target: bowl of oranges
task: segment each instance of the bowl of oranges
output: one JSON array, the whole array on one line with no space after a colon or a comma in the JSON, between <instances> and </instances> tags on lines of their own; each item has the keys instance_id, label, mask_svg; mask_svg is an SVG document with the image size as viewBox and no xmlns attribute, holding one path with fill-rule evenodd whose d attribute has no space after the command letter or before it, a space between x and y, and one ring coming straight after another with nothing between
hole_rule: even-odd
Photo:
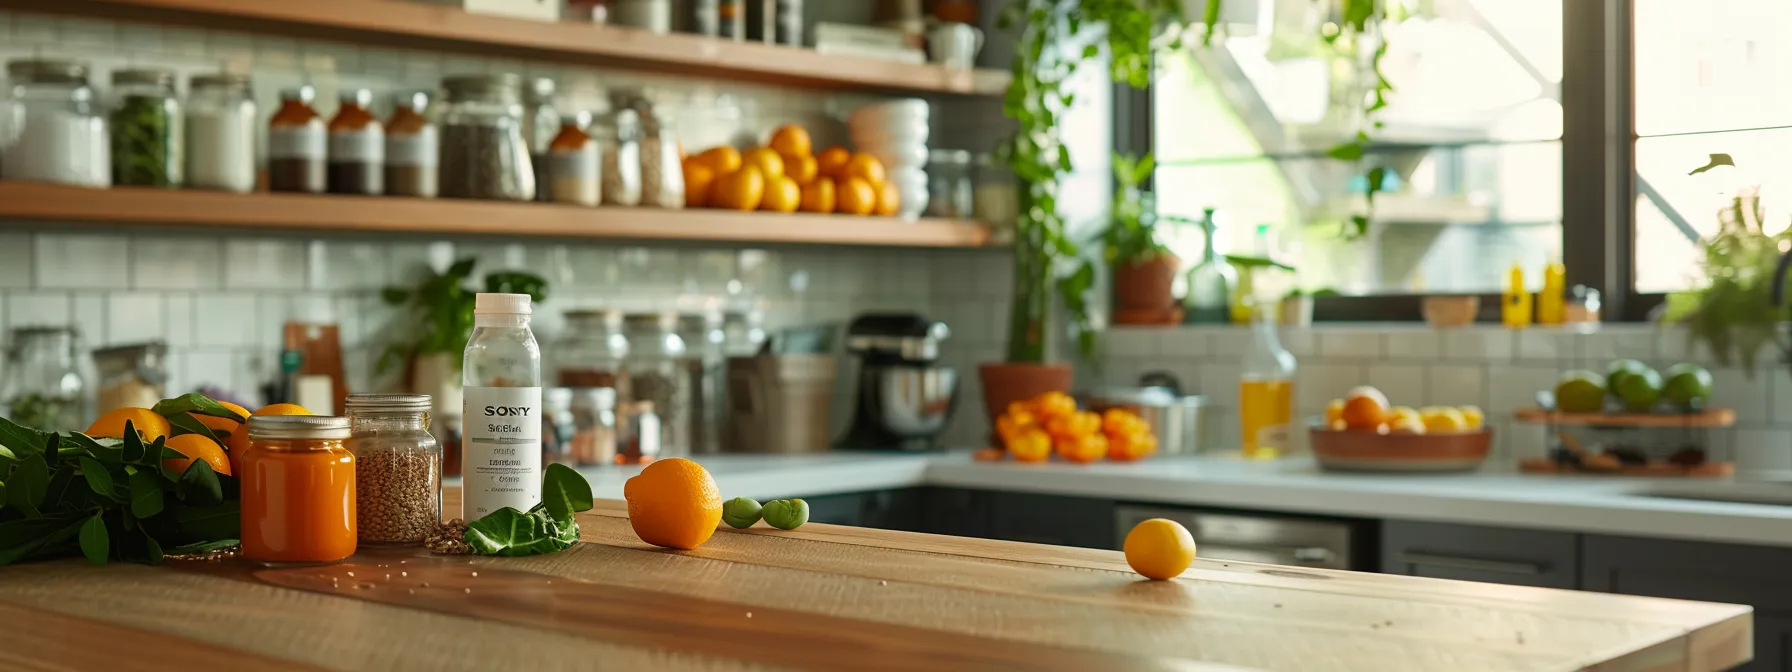
<instances>
[{"instance_id":1,"label":"bowl of oranges","mask_svg":"<svg viewBox=\"0 0 1792 672\"><path fill-rule=\"evenodd\" d=\"M1313 418L1309 428L1311 447L1320 466L1328 471L1439 472L1473 470L1482 464L1490 451L1492 432L1485 426L1483 412L1475 406L1430 406L1418 408L1391 405L1385 395L1376 388L1365 386L1352 389L1344 398L1331 401L1323 417Z\"/></svg>"}]
</instances>

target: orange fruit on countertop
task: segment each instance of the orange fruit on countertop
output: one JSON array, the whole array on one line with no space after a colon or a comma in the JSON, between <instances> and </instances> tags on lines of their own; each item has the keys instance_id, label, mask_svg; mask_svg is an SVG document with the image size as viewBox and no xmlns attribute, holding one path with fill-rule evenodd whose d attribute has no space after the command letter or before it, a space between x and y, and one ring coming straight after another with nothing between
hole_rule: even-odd
<instances>
[{"instance_id":1,"label":"orange fruit on countertop","mask_svg":"<svg viewBox=\"0 0 1792 672\"><path fill-rule=\"evenodd\" d=\"M824 150L817 158L819 176L833 178L837 181L843 176L847 166L852 158L852 153L842 147L835 146Z\"/></svg>"},{"instance_id":2,"label":"orange fruit on countertop","mask_svg":"<svg viewBox=\"0 0 1792 672\"><path fill-rule=\"evenodd\" d=\"M803 212L818 213L831 213L835 211L837 198L835 182L830 178L821 177L802 188L800 208Z\"/></svg>"},{"instance_id":3,"label":"orange fruit on countertop","mask_svg":"<svg viewBox=\"0 0 1792 672\"><path fill-rule=\"evenodd\" d=\"M842 214L861 215L868 215L875 210L877 203L877 190L871 183L862 178L856 177L848 177L838 184L836 210Z\"/></svg>"},{"instance_id":4,"label":"orange fruit on countertop","mask_svg":"<svg viewBox=\"0 0 1792 672\"><path fill-rule=\"evenodd\" d=\"M1350 429L1371 430L1390 420L1390 405L1384 394L1374 387L1363 386L1351 389L1345 398L1342 418Z\"/></svg>"},{"instance_id":5,"label":"orange fruit on countertop","mask_svg":"<svg viewBox=\"0 0 1792 672\"><path fill-rule=\"evenodd\" d=\"M750 212L758 207L765 194L767 182L765 175L755 166L750 165L717 179L711 190L709 203L712 207Z\"/></svg>"},{"instance_id":6,"label":"orange fruit on countertop","mask_svg":"<svg viewBox=\"0 0 1792 672\"><path fill-rule=\"evenodd\" d=\"M721 521L722 500L713 478L700 464L681 458L667 458L653 461L641 473L625 481L624 492L631 526L640 539L656 546L688 550L698 547L710 538Z\"/></svg>"},{"instance_id":7,"label":"orange fruit on countertop","mask_svg":"<svg viewBox=\"0 0 1792 672\"><path fill-rule=\"evenodd\" d=\"M787 124L776 129L771 136L768 146L786 156L795 156L804 157L811 156L813 152L813 144L810 135L806 129L800 126L792 124Z\"/></svg>"},{"instance_id":8,"label":"orange fruit on countertop","mask_svg":"<svg viewBox=\"0 0 1792 672\"><path fill-rule=\"evenodd\" d=\"M768 181L763 198L758 208L762 210L781 212L795 212L801 204L802 196L802 189L795 180L787 176L781 176Z\"/></svg>"},{"instance_id":9,"label":"orange fruit on countertop","mask_svg":"<svg viewBox=\"0 0 1792 672\"><path fill-rule=\"evenodd\" d=\"M242 454L248 447L247 428L240 422L231 419L197 414L193 414L196 419L213 431L222 435L227 455L229 459L232 473L239 473ZM251 414L247 409L230 402L219 401L218 403L236 413L246 420Z\"/></svg>"},{"instance_id":10,"label":"orange fruit on countertop","mask_svg":"<svg viewBox=\"0 0 1792 672\"><path fill-rule=\"evenodd\" d=\"M1127 535L1123 544L1123 551L1128 564L1140 575L1156 580L1168 580L1180 575L1191 566L1196 557L1196 544L1190 532L1182 524L1163 518L1155 518L1140 522Z\"/></svg>"},{"instance_id":11,"label":"orange fruit on countertop","mask_svg":"<svg viewBox=\"0 0 1792 672\"><path fill-rule=\"evenodd\" d=\"M716 172L710 166L694 160L684 162L682 170L685 187L685 206L691 208L700 208L708 205L711 190L716 180Z\"/></svg>"},{"instance_id":12,"label":"orange fruit on countertop","mask_svg":"<svg viewBox=\"0 0 1792 672\"><path fill-rule=\"evenodd\" d=\"M183 474L195 460L201 460L207 463L214 472L224 475L233 475L233 469L223 448L212 440L198 434L185 434L167 439L165 446L178 452L187 457L164 459L162 464L165 470L176 475Z\"/></svg>"},{"instance_id":13,"label":"orange fruit on countertop","mask_svg":"<svg viewBox=\"0 0 1792 672\"><path fill-rule=\"evenodd\" d=\"M311 411L299 405L290 403L278 403L268 405L256 410L252 415L263 416L315 415Z\"/></svg>"},{"instance_id":14,"label":"orange fruit on countertop","mask_svg":"<svg viewBox=\"0 0 1792 672\"><path fill-rule=\"evenodd\" d=\"M878 200L873 214L880 216L894 216L900 211L902 203L902 196L899 188L893 182L883 182L878 187Z\"/></svg>"},{"instance_id":15,"label":"orange fruit on countertop","mask_svg":"<svg viewBox=\"0 0 1792 672\"><path fill-rule=\"evenodd\" d=\"M800 185L807 185L813 183L818 176L818 160L811 156L799 156L784 154L785 175L792 178Z\"/></svg>"},{"instance_id":16,"label":"orange fruit on countertop","mask_svg":"<svg viewBox=\"0 0 1792 672\"><path fill-rule=\"evenodd\" d=\"M784 161L781 155L776 151L766 147L749 149L743 156L743 166L755 166L767 180L785 175Z\"/></svg>"},{"instance_id":17,"label":"orange fruit on countertop","mask_svg":"<svg viewBox=\"0 0 1792 672\"><path fill-rule=\"evenodd\" d=\"M172 429L170 424L166 419L146 408L118 408L104 414L88 427L84 434L96 438L124 438L124 425L128 421L144 442L152 442L157 439L169 435Z\"/></svg>"},{"instance_id":18,"label":"orange fruit on countertop","mask_svg":"<svg viewBox=\"0 0 1792 672\"><path fill-rule=\"evenodd\" d=\"M1390 410L1387 417L1389 431L1421 434L1426 433L1426 426L1419 411L1409 407L1400 406Z\"/></svg>"},{"instance_id":19,"label":"orange fruit on countertop","mask_svg":"<svg viewBox=\"0 0 1792 672\"><path fill-rule=\"evenodd\" d=\"M875 186L883 184L887 179L887 173L884 165L875 157L863 152L853 155L845 170L846 176L862 178Z\"/></svg>"},{"instance_id":20,"label":"orange fruit on countertop","mask_svg":"<svg viewBox=\"0 0 1792 672\"><path fill-rule=\"evenodd\" d=\"M732 146L720 146L704 151L691 160L708 167L717 175L724 175L735 172L741 168L743 161L742 154Z\"/></svg>"}]
</instances>

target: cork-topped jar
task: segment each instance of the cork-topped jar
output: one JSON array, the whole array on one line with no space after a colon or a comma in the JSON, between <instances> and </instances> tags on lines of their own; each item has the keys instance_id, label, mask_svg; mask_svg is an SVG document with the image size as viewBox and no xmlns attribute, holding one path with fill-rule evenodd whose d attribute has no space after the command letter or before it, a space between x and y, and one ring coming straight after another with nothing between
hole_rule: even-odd
<instances>
[{"instance_id":1,"label":"cork-topped jar","mask_svg":"<svg viewBox=\"0 0 1792 672\"><path fill-rule=\"evenodd\" d=\"M429 93L413 92L395 96L393 113L385 124L386 140L385 188L388 195L434 198L438 191L439 139L437 127L425 114L429 104Z\"/></svg>"},{"instance_id":2,"label":"cork-topped jar","mask_svg":"<svg viewBox=\"0 0 1792 672\"><path fill-rule=\"evenodd\" d=\"M591 115L587 112L580 112L564 121L559 133L549 147L549 193L553 202L590 206L598 206L601 200L599 150L597 141L585 130L591 123Z\"/></svg>"},{"instance_id":3,"label":"cork-topped jar","mask_svg":"<svg viewBox=\"0 0 1792 672\"><path fill-rule=\"evenodd\" d=\"M329 125L328 189L331 193L355 195L381 195L384 191L385 142L383 125L369 109L372 93L365 89L356 89L343 94L338 112Z\"/></svg>"},{"instance_id":4,"label":"cork-topped jar","mask_svg":"<svg viewBox=\"0 0 1792 672\"><path fill-rule=\"evenodd\" d=\"M322 193L326 190L327 128L323 119L312 106L316 91L309 86L281 90L281 106L269 120L268 147L269 190L280 192Z\"/></svg>"}]
</instances>

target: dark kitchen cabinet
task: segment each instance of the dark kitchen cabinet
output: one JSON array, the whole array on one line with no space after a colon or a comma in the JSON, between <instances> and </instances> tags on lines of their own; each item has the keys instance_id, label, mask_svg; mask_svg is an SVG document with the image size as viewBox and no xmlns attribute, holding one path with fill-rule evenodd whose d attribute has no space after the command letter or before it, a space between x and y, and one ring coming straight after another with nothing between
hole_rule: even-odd
<instances>
[{"instance_id":1,"label":"dark kitchen cabinet","mask_svg":"<svg viewBox=\"0 0 1792 672\"><path fill-rule=\"evenodd\" d=\"M1115 503L1109 500L1037 494L1001 492L993 493L991 518L993 539L1100 549L1115 549Z\"/></svg>"},{"instance_id":2,"label":"dark kitchen cabinet","mask_svg":"<svg viewBox=\"0 0 1792 672\"><path fill-rule=\"evenodd\" d=\"M1792 672L1792 572L1792 549L1598 535L1583 536L1582 588L1591 591L1752 605L1754 609L1755 653L1753 662L1736 669L1754 672Z\"/></svg>"},{"instance_id":3,"label":"dark kitchen cabinet","mask_svg":"<svg viewBox=\"0 0 1792 672\"><path fill-rule=\"evenodd\" d=\"M810 505L810 522L907 531L927 531L929 499L924 488L904 489L829 495L802 498Z\"/></svg>"},{"instance_id":4,"label":"dark kitchen cabinet","mask_svg":"<svg viewBox=\"0 0 1792 672\"><path fill-rule=\"evenodd\" d=\"M1578 535L1571 533L1479 526L1388 520L1383 527L1381 565L1383 572L1413 576L1568 589L1577 588L1580 581Z\"/></svg>"}]
</instances>

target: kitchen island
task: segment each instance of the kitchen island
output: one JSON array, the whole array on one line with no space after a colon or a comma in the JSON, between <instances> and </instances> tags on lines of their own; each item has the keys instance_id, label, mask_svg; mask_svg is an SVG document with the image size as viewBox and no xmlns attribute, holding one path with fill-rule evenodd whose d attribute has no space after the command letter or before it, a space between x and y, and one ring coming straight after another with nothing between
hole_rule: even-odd
<instances>
[{"instance_id":1,"label":"kitchen island","mask_svg":"<svg viewBox=\"0 0 1792 672\"><path fill-rule=\"evenodd\" d=\"M1117 552L812 524L793 531L723 529L697 551L677 552L646 546L630 530L623 503L610 500L579 516L582 543L558 554L529 558L433 558L409 551L366 552L338 565L265 569L234 561L153 567L61 561L0 567L0 667L7 669L98 669L185 670L225 663L233 669L893 669L1476 670L1722 670L1748 660L1753 614L1744 606L1203 560L1176 581L1144 582Z\"/></svg>"}]
</instances>

